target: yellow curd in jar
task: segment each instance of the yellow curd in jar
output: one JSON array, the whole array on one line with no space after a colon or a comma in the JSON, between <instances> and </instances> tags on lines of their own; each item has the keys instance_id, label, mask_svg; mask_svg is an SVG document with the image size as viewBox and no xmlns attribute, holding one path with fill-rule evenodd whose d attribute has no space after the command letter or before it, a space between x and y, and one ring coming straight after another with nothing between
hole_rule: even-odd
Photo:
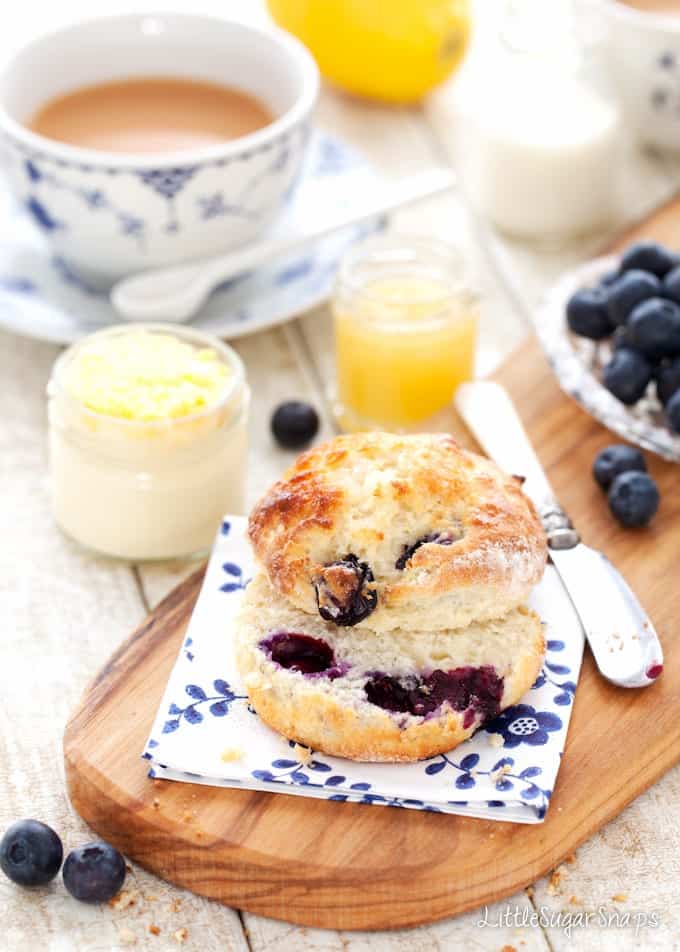
<instances>
[{"instance_id":1,"label":"yellow curd in jar","mask_svg":"<svg viewBox=\"0 0 680 952\"><path fill-rule=\"evenodd\" d=\"M194 346L175 336L140 330L132 330L112 337L94 337L75 354L65 382L67 389L86 409L98 414L130 420L151 421L190 416L215 403L223 393L231 371L213 348Z\"/></svg>"},{"instance_id":2,"label":"yellow curd in jar","mask_svg":"<svg viewBox=\"0 0 680 952\"><path fill-rule=\"evenodd\" d=\"M435 269L412 269L413 261L400 260L398 255L389 268L395 272L372 277L370 271L354 288L340 281L333 305L335 334L338 416L341 427L346 430L373 428L401 429L416 426L450 403L457 386L473 377L477 328L477 304L475 298Z\"/></svg>"},{"instance_id":3,"label":"yellow curd in jar","mask_svg":"<svg viewBox=\"0 0 680 952\"><path fill-rule=\"evenodd\" d=\"M174 558L207 551L225 513L243 512L246 473L248 388L239 355L221 342L191 329L149 324L142 328L125 326L98 332L65 352L56 363L49 385L50 483L53 513L59 526L76 541L97 552L133 560Z\"/></svg>"}]
</instances>

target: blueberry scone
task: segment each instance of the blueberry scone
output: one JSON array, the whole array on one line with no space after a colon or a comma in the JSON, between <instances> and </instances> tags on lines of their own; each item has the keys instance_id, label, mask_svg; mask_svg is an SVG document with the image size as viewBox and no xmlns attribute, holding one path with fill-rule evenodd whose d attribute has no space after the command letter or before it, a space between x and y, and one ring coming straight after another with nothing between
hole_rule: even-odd
<instances>
[{"instance_id":1,"label":"blueberry scone","mask_svg":"<svg viewBox=\"0 0 680 952\"><path fill-rule=\"evenodd\" d=\"M451 750L506 707L517 702L533 683L539 671L545 649L541 622L533 612L521 605L498 619L476 622L463 629L405 631L401 629L371 635L326 621L317 614L302 613L274 591L264 574L259 574L246 589L236 627L236 657L251 702L262 720L285 737L325 753L362 761L413 761Z\"/></svg>"},{"instance_id":2,"label":"blueberry scone","mask_svg":"<svg viewBox=\"0 0 680 952\"><path fill-rule=\"evenodd\" d=\"M543 573L547 554L544 531L530 500L523 493L518 479L506 475L491 461L461 448L448 434L400 436L384 433L342 435L303 454L257 504L249 520L249 533L257 560L275 590L302 611L341 626L356 626L378 632L410 628L425 630L460 628L472 622L497 618L523 604Z\"/></svg>"}]
</instances>

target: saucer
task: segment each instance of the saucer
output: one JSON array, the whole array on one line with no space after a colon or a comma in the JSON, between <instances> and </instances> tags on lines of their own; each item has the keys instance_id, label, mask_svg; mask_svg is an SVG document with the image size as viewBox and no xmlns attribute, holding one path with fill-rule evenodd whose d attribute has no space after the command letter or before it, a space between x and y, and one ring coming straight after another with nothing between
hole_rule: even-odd
<instances>
[{"instance_id":1,"label":"saucer","mask_svg":"<svg viewBox=\"0 0 680 952\"><path fill-rule=\"evenodd\" d=\"M0 196L0 327L21 335L64 345L96 330L122 321L109 302L108 293L88 284L60 257L53 254L24 209L17 206L4 187ZM339 261L349 245L384 226L384 217L345 229L306 249L238 277L217 288L200 312L187 324L225 339L233 339L280 324L322 303L330 293ZM312 140L303 176L280 222L269 233L289 236L306 231L322 219L330 219L375 201L376 190L382 186L378 173L360 154L339 139L317 132ZM226 212L218 203L205 213L217 216Z\"/></svg>"}]
</instances>

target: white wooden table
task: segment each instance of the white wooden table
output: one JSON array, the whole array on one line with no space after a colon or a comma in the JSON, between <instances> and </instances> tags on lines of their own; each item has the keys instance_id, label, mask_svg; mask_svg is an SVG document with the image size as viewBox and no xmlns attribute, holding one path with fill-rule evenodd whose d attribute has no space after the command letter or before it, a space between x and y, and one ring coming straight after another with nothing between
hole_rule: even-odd
<instances>
[{"instance_id":1,"label":"white wooden table","mask_svg":"<svg viewBox=\"0 0 680 952\"><path fill-rule=\"evenodd\" d=\"M129 875L123 900L117 907L90 908L69 898L59 880L44 890L22 891L0 878L0 949L10 952L105 952L131 947L142 950L182 948L204 952L284 950L405 952L413 948L505 952L561 952L565 950L680 950L680 823L680 772L677 768L584 846L557 874L487 910L489 926L479 926L479 911L412 931L372 934L303 929L223 907L174 888L135 867ZM0 791L0 830L17 818L34 816L54 825L70 849L90 835L67 801L62 772L61 738L64 722L89 679L150 608L191 570L187 564L133 566L97 559L81 551L56 531L49 513L46 484L44 387L58 348L0 333ZM538 296L560 271L587 256L605 236L548 254L502 240L471 215L459 195L396 216L400 228L456 240L466 247L485 292L478 371L487 373L511 352L529 330L529 318ZM253 500L292 458L272 444L268 427L271 410L282 398L297 397L313 401L323 416L323 436L333 432L323 389L333 370L329 315L322 308L279 329L239 341L253 391L249 501ZM423 110L389 109L355 102L326 90L321 98L318 122L363 150L389 180L413 168L448 161L454 135L450 85L434 96ZM620 157L625 173L619 224L639 216L678 188L680 165L671 159L641 155L632 146ZM35 31L86 12L140 8L140 4L65 0L54 9L36 0L25 0L3 27L6 48ZM621 926L604 929L597 923L567 933L552 917L563 910L573 916L602 909L619 913ZM260 3L196 0L191 8L264 18ZM660 928L635 930L634 921L626 928L624 913L659 913ZM182 9L181 0L162 5Z\"/></svg>"}]
</instances>

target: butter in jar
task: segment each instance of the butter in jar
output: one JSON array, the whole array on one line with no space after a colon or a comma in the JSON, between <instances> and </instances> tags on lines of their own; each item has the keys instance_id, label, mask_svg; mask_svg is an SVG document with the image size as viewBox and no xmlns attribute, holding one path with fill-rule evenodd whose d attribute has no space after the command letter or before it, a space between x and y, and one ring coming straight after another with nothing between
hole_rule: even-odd
<instances>
[{"instance_id":1,"label":"butter in jar","mask_svg":"<svg viewBox=\"0 0 680 952\"><path fill-rule=\"evenodd\" d=\"M244 368L239 356L221 341L191 329L160 324L118 326L93 334L70 348L56 361L48 387L50 490L54 518L65 533L92 551L131 560L164 559L194 555L208 550L225 512L238 513L244 510L247 454L247 421L249 397Z\"/></svg>"},{"instance_id":2,"label":"butter in jar","mask_svg":"<svg viewBox=\"0 0 680 952\"><path fill-rule=\"evenodd\" d=\"M456 248L442 242L406 236L384 236L368 240L350 251L341 264L333 300L337 400L334 412L341 428L348 431L366 429L402 430L422 426L438 411L449 404L458 385L473 377L477 333L478 301L466 277L466 267Z\"/></svg>"}]
</instances>

